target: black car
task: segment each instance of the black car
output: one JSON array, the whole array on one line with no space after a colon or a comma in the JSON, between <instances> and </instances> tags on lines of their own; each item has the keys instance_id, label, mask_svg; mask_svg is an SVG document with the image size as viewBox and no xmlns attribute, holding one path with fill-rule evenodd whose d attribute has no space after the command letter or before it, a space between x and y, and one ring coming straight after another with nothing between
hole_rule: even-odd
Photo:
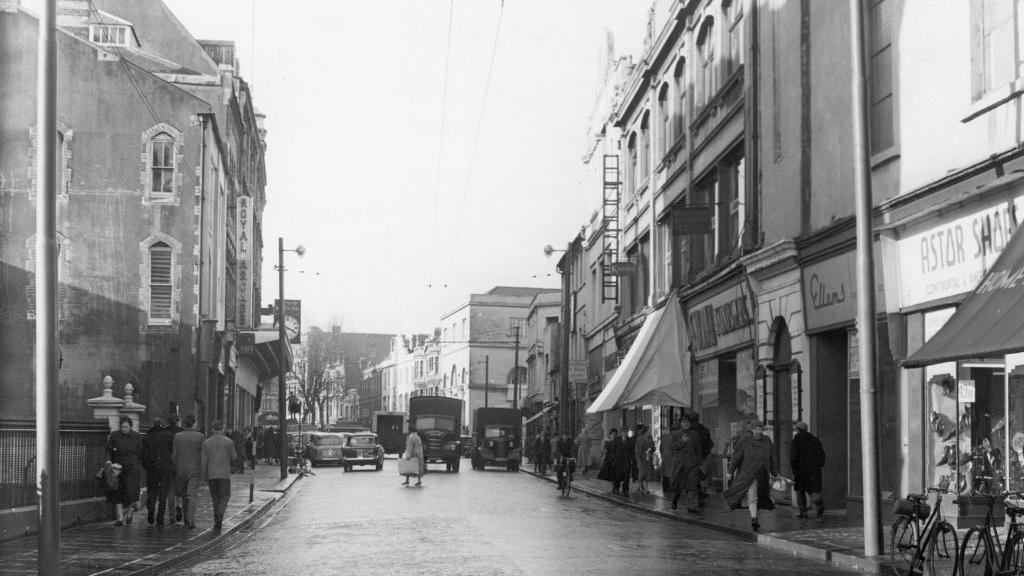
<instances>
[{"instance_id":1,"label":"black car","mask_svg":"<svg viewBox=\"0 0 1024 576\"><path fill-rule=\"evenodd\" d=\"M383 468L384 448L377 440L377 435L371 432L359 432L348 434L342 447L342 466L346 472L351 471L354 466L374 466L378 472Z\"/></svg>"}]
</instances>

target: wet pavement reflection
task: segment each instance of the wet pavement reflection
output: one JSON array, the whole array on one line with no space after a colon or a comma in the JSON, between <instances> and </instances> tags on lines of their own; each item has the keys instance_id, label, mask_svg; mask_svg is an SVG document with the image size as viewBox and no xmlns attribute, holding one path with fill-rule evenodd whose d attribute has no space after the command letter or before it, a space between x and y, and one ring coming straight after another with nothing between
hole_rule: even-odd
<instances>
[{"instance_id":1,"label":"wet pavement reflection","mask_svg":"<svg viewBox=\"0 0 1024 576\"><path fill-rule=\"evenodd\" d=\"M704 574L799 575L843 572L820 563L798 559L725 534L639 513L581 495L563 498L551 483L523 474L508 473L500 470L474 471L467 464L458 475L431 470L420 488L402 486L395 460L387 460L383 471L357 470L347 473L338 468L317 468L316 475L299 481L278 510L198 563L173 573L199 576L238 574L425 574L521 575L546 574Z\"/></svg>"}]
</instances>

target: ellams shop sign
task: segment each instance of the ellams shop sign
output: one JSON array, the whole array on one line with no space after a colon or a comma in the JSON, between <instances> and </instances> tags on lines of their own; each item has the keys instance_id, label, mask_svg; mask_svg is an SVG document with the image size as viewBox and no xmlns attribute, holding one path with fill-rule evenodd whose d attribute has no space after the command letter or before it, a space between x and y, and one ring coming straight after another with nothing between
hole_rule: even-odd
<instances>
[{"instance_id":1,"label":"ellams shop sign","mask_svg":"<svg viewBox=\"0 0 1024 576\"><path fill-rule=\"evenodd\" d=\"M743 283L737 283L728 289L705 301L689 306L688 322L689 336L696 352L703 353L729 348L752 338L751 330L744 330L753 325L753 316L748 293Z\"/></svg>"}]
</instances>

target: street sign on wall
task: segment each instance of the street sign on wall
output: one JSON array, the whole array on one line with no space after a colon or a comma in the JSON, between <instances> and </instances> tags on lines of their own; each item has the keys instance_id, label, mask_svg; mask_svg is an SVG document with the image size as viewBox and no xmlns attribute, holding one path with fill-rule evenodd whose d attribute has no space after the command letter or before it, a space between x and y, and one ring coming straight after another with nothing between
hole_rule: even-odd
<instances>
[{"instance_id":1,"label":"street sign on wall","mask_svg":"<svg viewBox=\"0 0 1024 576\"><path fill-rule=\"evenodd\" d=\"M588 364L587 360L571 360L569 363L569 377L570 383L579 384L586 384L588 380Z\"/></svg>"}]
</instances>

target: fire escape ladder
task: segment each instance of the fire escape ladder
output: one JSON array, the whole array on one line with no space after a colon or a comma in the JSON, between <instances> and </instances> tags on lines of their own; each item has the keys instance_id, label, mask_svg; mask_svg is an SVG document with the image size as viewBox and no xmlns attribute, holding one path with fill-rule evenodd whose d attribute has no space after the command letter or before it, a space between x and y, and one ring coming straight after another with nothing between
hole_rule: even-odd
<instances>
[{"instance_id":1,"label":"fire escape ladder","mask_svg":"<svg viewBox=\"0 0 1024 576\"><path fill-rule=\"evenodd\" d=\"M618 277L613 265L618 261L620 229L619 225L620 179L618 154L606 154L603 158L603 184L602 221L603 225L602 242L603 251L602 290L602 302L612 301L618 302Z\"/></svg>"}]
</instances>

